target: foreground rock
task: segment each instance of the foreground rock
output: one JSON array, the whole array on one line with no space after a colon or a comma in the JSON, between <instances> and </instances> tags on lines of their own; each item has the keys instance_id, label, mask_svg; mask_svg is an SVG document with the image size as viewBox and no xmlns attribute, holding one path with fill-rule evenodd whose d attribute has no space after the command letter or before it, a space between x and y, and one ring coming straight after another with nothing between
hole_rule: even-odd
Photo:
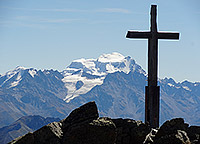
<instances>
[{"instance_id":1,"label":"foreground rock","mask_svg":"<svg viewBox=\"0 0 200 144\"><path fill-rule=\"evenodd\" d=\"M24 136L20 137L16 139L9 143L22 144L78 144L76 143L83 144L112 144L115 142L116 134L116 127L112 120L108 118L99 118L97 107L95 103L96 102L90 102L78 108L71 112L71 114L65 119L59 122L54 122L45 126L38 130L33 133L29 133Z\"/></svg>"},{"instance_id":2,"label":"foreground rock","mask_svg":"<svg viewBox=\"0 0 200 144\"><path fill-rule=\"evenodd\" d=\"M158 129L152 129L147 125L139 121L128 119L111 119L106 117L100 118L98 112L95 102L90 102L74 110L70 114L67 118L60 121L51 123L32 133L29 133L10 142L10 144L144 144L200 144L200 127L194 126L188 127L188 124L184 123L184 120L180 118L174 119L167 121Z\"/></svg>"}]
</instances>

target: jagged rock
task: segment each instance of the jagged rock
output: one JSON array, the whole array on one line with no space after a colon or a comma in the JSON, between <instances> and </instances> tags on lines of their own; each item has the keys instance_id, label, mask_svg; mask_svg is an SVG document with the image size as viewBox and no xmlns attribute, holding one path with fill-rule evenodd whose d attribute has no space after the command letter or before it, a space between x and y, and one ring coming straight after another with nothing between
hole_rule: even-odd
<instances>
[{"instance_id":1,"label":"jagged rock","mask_svg":"<svg viewBox=\"0 0 200 144\"><path fill-rule=\"evenodd\" d=\"M149 126L146 125L140 121L137 121L129 119L113 119L113 121L115 124L117 129L117 133L116 144L129 144L133 143L142 144L146 136L150 131L151 130Z\"/></svg>"},{"instance_id":2,"label":"jagged rock","mask_svg":"<svg viewBox=\"0 0 200 144\"><path fill-rule=\"evenodd\" d=\"M79 123L84 121L89 120L97 119L99 116L97 107L94 101L90 102L87 102L89 103L85 104L82 106L72 111L68 117L66 119L62 120L62 122L64 125L64 127L67 127L68 125L72 125L76 123Z\"/></svg>"},{"instance_id":3,"label":"jagged rock","mask_svg":"<svg viewBox=\"0 0 200 144\"><path fill-rule=\"evenodd\" d=\"M175 133L176 133L177 130L181 130L186 131L189 125L186 123L183 122L185 121L181 118L174 118L176 119L169 120L164 123L160 128L158 131L159 132L155 135L158 137L164 136L165 135L169 135Z\"/></svg>"},{"instance_id":4,"label":"jagged rock","mask_svg":"<svg viewBox=\"0 0 200 144\"><path fill-rule=\"evenodd\" d=\"M191 144L186 132L181 130L177 130L177 131L171 134L162 136L160 137L155 137L154 144Z\"/></svg>"},{"instance_id":5,"label":"jagged rock","mask_svg":"<svg viewBox=\"0 0 200 144\"><path fill-rule=\"evenodd\" d=\"M110 144L114 144L116 136L116 129L115 125L110 118L98 118L98 114L97 107L95 103L96 102L90 102L72 111L68 117L60 122L54 122L45 126L38 130L33 133L29 133L24 136L23 136L12 141L10 144L78 144Z\"/></svg>"},{"instance_id":6,"label":"jagged rock","mask_svg":"<svg viewBox=\"0 0 200 144\"><path fill-rule=\"evenodd\" d=\"M178 118L167 121L158 129L152 129L147 125L141 122L129 119L113 119L105 117L99 118L97 107L95 102L90 102L71 112L69 116L59 122L54 122L47 125L32 133L29 133L10 142L10 144L199 144L200 127L194 126L188 127L188 123L187 125L182 118Z\"/></svg>"},{"instance_id":7,"label":"jagged rock","mask_svg":"<svg viewBox=\"0 0 200 144\"><path fill-rule=\"evenodd\" d=\"M181 118L176 118L169 121L166 121L160 128L153 139L154 143L157 144L186 144L190 144L190 141L188 137L186 132L188 128L188 124L184 123L184 120Z\"/></svg>"},{"instance_id":8,"label":"jagged rock","mask_svg":"<svg viewBox=\"0 0 200 144\"><path fill-rule=\"evenodd\" d=\"M158 131L157 129L151 129L151 131L146 137L144 142L142 143L145 144L153 144L154 141L153 140L155 136Z\"/></svg>"},{"instance_id":9,"label":"jagged rock","mask_svg":"<svg viewBox=\"0 0 200 144\"><path fill-rule=\"evenodd\" d=\"M99 118L97 119L90 121L92 122L87 121L76 124L70 127L64 135L63 138L63 143L66 144L114 144L116 136L116 129L115 125L112 121L111 119L105 118Z\"/></svg>"},{"instance_id":10,"label":"jagged rock","mask_svg":"<svg viewBox=\"0 0 200 144\"><path fill-rule=\"evenodd\" d=\"M76 143L83 144L87 144L91 143L98 144L113 144L115 140L116 136L116 134L115 129L116 129L115 125L112 121L111 119L105 118L98 118L99 116L97 108L95 102L90 102L73 111L67 118L63 120L63 130L64 134L63 136L62 143L69 144L78 144Z\"/></svg>"},{"instance_id":11,"label":"jagged rock","mask_svg":"<svg viewBox=\"0 0 200 144\"><path fill-rule=\"evenodd\" d=\"M200 126L191 126L187 129L187 133L189 138L191 142L191 144L200 144Z\"/></svg>"},{"instance_id":12,"label":"jagged rock","mask_svg":"<svg viewBox=\"0 0 200 144\"><path fill-rule=\"evenodd\" d=\"M34 132L35 133L29 133L24 136L21 137L16 139L9 143L12 144L40 144L38 143L43 144L60 144L60 143L62 136L62 131L61 126L63 125L59 122L55 122L51 123Z\"/></svg>"},{"instance_id":13,"label":"jagged rock","mask_svg":"<svg viewBox=\"0 0 200 144\"><path fill-rule=\"evenodd\" d=\"M19 137L8 143L9 144L34 144L34 138L33 133L29 132L29 133L23 136Z\"/></svg>"}]
</instances>

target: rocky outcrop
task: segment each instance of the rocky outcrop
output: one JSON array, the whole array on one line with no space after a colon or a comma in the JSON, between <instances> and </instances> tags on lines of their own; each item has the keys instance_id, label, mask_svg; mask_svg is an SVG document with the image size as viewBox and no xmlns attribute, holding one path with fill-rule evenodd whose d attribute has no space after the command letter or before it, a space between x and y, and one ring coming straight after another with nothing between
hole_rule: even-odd
<instances>
[{"instance_id":1,"label":"rocky outcrop","mask_svg":"<svg viewBox=\"0 0 200 144\"><path fill-rule=\"evenodd\" d=\"M188 137L189 137L192 144L200 144L200 126L190 126L186 131L188 135Z\"/></svg>"},{"instance_id":2,"label":"rocky outcrop","mask_svg":"<svg viewBox=\"0 0 200 144\"><path fill-rule=\"evenodd\" d=\"M198 126L190 126L189 128L189 124L183 122L185 121L181 118L176 118L165 122L159 129L152 129L151 131L146 137L144 144L200 144L199 135L200 137L200 127Z\"/></svg>"},{"instance_id":3,"label":"rocky outcrop","mask_svg":"<svg viewBox=\"0 0 200 144\"><path fill-rule=\"evenodd\" d=\"M156 134L154 140L155 143L160 144L190 144L190 141L187 135L186 131L188 127L188 124L184 123L184 120L181 118L177 118L169 121L166 121L160 128Z\"/></svg>"},{"instance_id":4,"label":"rocky outcrop","mask_svg":"<svg viewBox=\"0 0 200 144\"><path fill-rule=\"evenodd\" d=\"M115 123L116 127L117 134L116 141L117 144L132 144L133 142L139 144L141 143L142 144L145 139L146 136L150 131L151 130L149 126L147 125L146 125L140 121L137 121L129 119L113 119L111 120Z\"/></svg>"},{"instance_id":5,"label":"rocky outcrop","mask_svg":"<svg viewBox=\"0 0 200 144\"><path fill-rule=\"evenodd\" d=\"M33 133L29 133L26 135L16 139L9 143L14 144L36 144L40 143L41 144L78 144L76 143L83 144L112 144L115 142L116 134L116 127L112 120L109 118L99 118L97 107L95 103L96 102L90 102L78 108L71 112L71 114L65 119L59 122L55 122L47 125L38 130Z\"/></svg>"},{"instance_id":6,"label":"rocky outcrop","mask_svg":"<svg viewBox=\"0 0 200 144\"><path fill-rule=\"evenodd\" d=\"M71 112L69 116L59 122L54 122L47 125L32 133L29 133L10 142L10 144L73 144L200 144L199 138L200 134L200 127L196 126L190 126L184 122L183 118L178 118L167 121L158 129L152 129L147 125L139 121L128 119L113 119L105 117L99 117L98 111L95 102L90 102Z\"/></svg>"}]
</instances>

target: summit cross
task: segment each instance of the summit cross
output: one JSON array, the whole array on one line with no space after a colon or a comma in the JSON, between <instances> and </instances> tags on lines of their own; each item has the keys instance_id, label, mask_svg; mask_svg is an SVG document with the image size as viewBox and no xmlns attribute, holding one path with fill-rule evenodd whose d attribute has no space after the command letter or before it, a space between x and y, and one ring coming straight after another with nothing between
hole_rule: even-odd
<instances>
[{"instance_id":1,"label":"summit cross","mask_svg":"<svg viewBox=\"0 0 200 144\"><path fill-rule=\"evenodd\" d=\"M151 5L151 24L150 31L144 32L146 31L128 31L126 38L144 38L148 39L148 86L145 87L145 123L149 124L152 128L156 128L159 127L159 114L160 96L160 88L157 84L158 75L157 77L158 69L158 39L173 39L178 40L179 38L179 33L159 32L157 30L157 23L156 19L157 11L157 5Z\"/></svg>"}]
</instances>

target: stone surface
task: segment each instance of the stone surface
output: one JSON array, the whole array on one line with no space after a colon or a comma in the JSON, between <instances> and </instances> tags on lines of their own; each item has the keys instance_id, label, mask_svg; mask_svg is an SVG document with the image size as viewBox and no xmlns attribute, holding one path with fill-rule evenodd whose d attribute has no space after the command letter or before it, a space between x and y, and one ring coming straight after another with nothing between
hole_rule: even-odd
<instances>
[{"instance_id":1,"label":"stone surface","mask_svg":"<svg viewBox=\"0 0 200 144\"><path fill-rule=\"evenodd\" d=\"M121 118L117 119L113 119L105 117L99 118L97 107L95 102L89 102L71 112L71 113L67 118L62 120L59 122L54 122L47 125L32 133L29 133L10 142L10 144L199 144L200 127L196 126L192 126L188 127L188 123L187 125L182 118L178 118L167 121L158 129L151 129L150 126L145 124L141 121L137 121L129 119L123 119Z\"/></svg>"},{"instance_id":2,"label":"stone surface","mask_svg":"<svg viewBox=\"0 0 200 144\"><path fill-rule=\"evenodd\" d=\"M186 132L188 128L188 124L184 123L184 120L181 118L176 118L169 121L167 121L161 126L153 139L154 143L159 144L190 144L190 141L188 137Z\"/></svg>"},{"instance_id":3,"label":"stone surface","mask_svg":"<svg viewBox=\"0 0 200 144\"><path fill-rule=\"evenodd\" d=\"M84 122L82 121L97 119L99 116L97 107L94 101L90 102L88 102L88 103L72 111L68 117L66 119L62 120L62 121L64 125L64 126L71 125L77 123Z\"/></svg>"},{"instance_id":4,"label":"stone surface","mask_svg":"<svg viewBox=\"0 0 200 144\"><path fill-rule=\"evenodd\" d=\"M160 128L158 131L159 132L155 135L158 137L166 135L170 135L171 134L176 133L177 130L181 130L186 131L189 125L185 123L184 124L184 119L180 118L174 118L176 119L169 120L164 123Z\"/></svg>"},{"instance_id":5,"label":"stone surface","mask_svg":"<svg viewBox=\"0 0 200 144\"><path fill-rule=\"evenodd\" d=\"M114 144L116 136L116 134L115 129L116 129L115 125L112 121L111 119L103 118L99 118L89 122L87 121L71 126L65 133L63 137L63 143L66 144Z\"/></svg>"},{"instance_id":6,"label":"stone surface","mask_svg":"<svg viewBox=\"0 0 200 144\"><path fill-rule=\"evenodd\" d=\"M137 121L129 119L113 119L113 123L114 122L116 126L117 132L116 144L129 144L133 143L142 144L145 139L146 136L150 131L151 130L149 126L146 125L140 121Z\"/></svg>"},{"instance_id":7,"label":"stone surface","mask_svg":"<svg viewBox=\"0 0 200 144\"><path fill-rule=\"evenodd\" d=\"M109 118L99 118L97 107L95 103L96 102L90 102L78 108L71 112L69 116L65 119L59 122L54 122L47 125L38 130L33 133L29 133L10 142L12 144L66 144L100 144L112 144L115 142L116 136L116 127L112 120Z\"/></svg>"},{"instance_id":8,"label":"stone surface","mask_svg":"<svg viewBox=\"0 0 200 144\"><path fill-rule=\"evenodd\" d=\"M61 126L63 125L59 122L54 122L52 123L47 125L38 130L33 133L29 133L24 136L19 138L20 139L16 139L10 143L14 144L38 144L36 143L45 144L45 143L52 144L60 144L61 139L62 135L62 131Z\"/></svg>"},{"instance_id":9,"label":"stone surface","mask_svg":"<svg viewBox=\"0 0 200 144\"><path fill-rule=\"evenodd\" d=\"M187 133L190 140L192 144L200 144L200 126L191 126L187 129Z\"/></svg>"},{"instance_id":10,"label":"stone surface","mask_svg":"<svg viewBox=\"0 0 200 144\"><path fill-rule=\"evenodd\" d=\"M190 141L188 137L186 132L181 130L177 130L177 131L171 134L162 136L160 137L155 137L154 143L152 144L190 144Z\"/></svg>"},{"instance_id":11,"label":"stone surface","mask_svg":"<svg viewBox=\"0 0 200 144\"><path fill-rule=\"evenodd\" d=\"M156 134L158 131L157 129L151 129L151 131L146 137L144 142L142 143L147 144L153 144L154 141L152 140L154 139Z\"/></svg>"}]
</instances>

